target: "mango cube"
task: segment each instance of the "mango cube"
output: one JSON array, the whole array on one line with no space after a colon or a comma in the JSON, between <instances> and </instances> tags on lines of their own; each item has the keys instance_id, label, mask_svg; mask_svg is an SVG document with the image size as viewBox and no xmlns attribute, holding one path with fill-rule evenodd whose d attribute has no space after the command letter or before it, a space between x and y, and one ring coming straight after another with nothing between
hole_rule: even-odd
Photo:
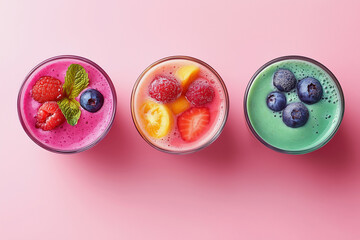
<instances>
[{"instance_id":1,"label":"mango cube","mask_svg":"<svg viewBox=\"0 0 360 240\"><path fill-rule=\"evenodd\" d=\"M175 115L179 114L190 108L190 102L182 95L175 101L169 104L169 106L172 111Z\"/></svg>"},{"instance_id":2,"label":"mango cube","mask_svg":"<svg viewBox=\"0 0 360 240\"><path fill-rule=\"evenodd\" d=\"M185 91L193 80L196 79L200 71L200 69L198 66L192 65L187 65L182 67L177 71L175 76L180 80L183 90Z\"/></svg>"}]
</instances>

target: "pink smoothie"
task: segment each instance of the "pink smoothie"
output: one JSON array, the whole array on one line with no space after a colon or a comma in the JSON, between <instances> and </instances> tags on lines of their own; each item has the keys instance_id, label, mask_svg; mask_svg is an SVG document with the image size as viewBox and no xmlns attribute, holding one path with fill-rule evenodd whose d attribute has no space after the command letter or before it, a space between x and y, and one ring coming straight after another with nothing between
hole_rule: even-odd
<instances>
[{"instance_id":1,"label":"pink smoothie","mask_svg":"<svg viewBox=\"0 0 360 240\"><path fill-rule=\"evenodd\" d=\"M215 73L215 71L202 64L195 59L194 61L183 59L171 59L152 66L143 76L133 93L133 114L135 113L134 119L137 123L139 132L152 144L160 149L170 152L191 152L207 145L216 139L226 121L228 108L228 99L226 90L224 84ZM148 88L154 77L158 75L171 76L175 77L178 69L187 65L196 65L201 69L198 78L207 79L215 91L215 96L212 102L208 103L203 106L208 108L210 112L210 121L203 135L195 141L191 142L187 142L182 139L177 126L177 118L180 114L172 116L173 121L172 128L167 136L161 139L156 139L150 136L142 125L140 118L141 116L139 111L143 103L149 100L155 101L148 95Z\"/></svg>"},{"instance_id":2,"label":"pink smoothie","mask_svg":"<svg viewBox=\"0 0 360 240\"><path fill-rule=\"evenodd\" d=\"M19 98L19 115L22 120L24 128L33 140L44 147L50 150L60 152L74 152L84 150L96 144L108 131L112 123L115 112L116 98L112 83L107 79L107 75L95 64L85 59L70 56L46 62L33 71L28 77L21 90ZM63 83L68 67L72 64L79 64L84 67L89 77L89 85L85 90L91 88L98 90L104 97L104 103L102 107L98 112L92 113L81 108L81 116L76 126L71 126L66 122L52 130L48 131L44 131L35 127L36 120L35 117L41 104L31 98L31 90L36 81L43 76L49 76L57 78ZM75 100L79 100L81 93Z\"/></svg>"}]
</instances>

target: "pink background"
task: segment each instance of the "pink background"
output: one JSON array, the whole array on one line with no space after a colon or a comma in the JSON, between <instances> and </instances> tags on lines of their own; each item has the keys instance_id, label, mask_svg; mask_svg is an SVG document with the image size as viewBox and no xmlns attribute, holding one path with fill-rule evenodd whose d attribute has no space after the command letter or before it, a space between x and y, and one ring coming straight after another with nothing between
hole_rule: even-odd
<instances>
[{"instance_id":1,"label":"pink background","mask_svg":"<svg viewBox=\"0 0 360 240\"><path fill-rule=\"evenodd\" d=\"M247 239L343 239L360 239L360 170L359 121L360 7L360 1L317 0L293 1L284 0L262 1L258 0L238 1L221 0L147 1L37 1L1 0L0 5L0 62L1 84L0 147L0 239L62 239ZM242 106L245 87L253 73L268 60L287 54L297 54L311 57L323 63L337 76L343 87L346 99L346 113L341 128L332 141L316 152L300 156L284 155L268 149L255 139L246 127ZM59 155L45 151L31 141L20 126L16 110L16 96L24 77L35 65L45 59L60 54L74 54L89 58L104 68L113 80L118 94L118 112L113 128L105 139L91 150L75 155ZM144 68L157 59L174 54L190 55L206 61L218 71L228 86L231 104L229 119L223 133L215 143L201 152L184 156L175 156L162 153L152 148L139 136L132 123L129 109L130 93L135 80Z\"/></svg>"}]
</instances>

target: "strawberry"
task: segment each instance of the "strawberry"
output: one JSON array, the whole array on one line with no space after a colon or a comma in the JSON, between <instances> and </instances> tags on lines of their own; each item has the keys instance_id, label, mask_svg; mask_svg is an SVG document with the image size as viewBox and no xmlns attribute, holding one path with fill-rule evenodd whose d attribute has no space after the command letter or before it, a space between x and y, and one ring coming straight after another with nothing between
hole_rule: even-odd
<instances>
[{"instance_id":1,"label":"strawberry","mask_svg":"<svg viewBox=\"0 0 360 240\"><path fill-rule=\"evenodd\" d=\"M65 118L58 105L56 101L49 101L51 102L46 102L42 104L37 113L36 118L37 121L35 127L40 128L45 131L51 130L60 125L65 121Z\"/></svg>"},{"instance_id":2,"label":"strawberry","mask_svg":"<svg viewBox=\"0 0 360 240\"><path fill-rule=\"evenodd\" d=\"M189 142L193 141L197 139L203 134L207 127L210 121L210 113L207 107L198 108L194 107L186 111L179 116L177 120L177 123L180 134L183 140Z\"/></svg>"},{"instance_id":3,"label":"strawberry","mask_svg":"<svg viewBox=\"0 0 360 240\"><path fill-rule=\"evenodd\" d=\"M56 101L61 99L63 95L63 90L61 81L55 78L49 76L45 76L43 77L42 77L38 80L37 81L33 87L31 93L33 99L41 103L43 103L47 101Z\"/></svg>"}]
</instances>

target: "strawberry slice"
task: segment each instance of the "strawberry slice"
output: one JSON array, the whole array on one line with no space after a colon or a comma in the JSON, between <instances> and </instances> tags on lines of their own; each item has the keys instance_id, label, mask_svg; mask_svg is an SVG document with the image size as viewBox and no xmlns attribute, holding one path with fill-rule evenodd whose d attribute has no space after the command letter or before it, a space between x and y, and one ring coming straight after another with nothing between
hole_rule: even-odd
<instances>
[{"instance_id":1,"label":"strawberry slice","mask_svg":"<svg viewBox=\"0 0 360 240\"><path fill-rule=\"evenodd\" d=\"M210 113L208 109L209 108L204 107L200 108L195 107L186 111L178 117L177 123L180 134L183 140L189 142L194 141L200 137L202 133L203 134L207 127L210 121Z\"/></svg>"},{"instance_id":2,"label":"strawberry slice","mask_svg":"<svg viewBox=\"0 0 360 240\"><path fill-rule=\"evenodd\" d=\"M36 126L37 128L41 128L42 130L47 131L51 130L60 125L65 121L65 118L58 105L56 101L52 101L48 102L45 102L45 103L41 105L36 116L36 121L37 119Z\"/></svg>"}]
</instances>

